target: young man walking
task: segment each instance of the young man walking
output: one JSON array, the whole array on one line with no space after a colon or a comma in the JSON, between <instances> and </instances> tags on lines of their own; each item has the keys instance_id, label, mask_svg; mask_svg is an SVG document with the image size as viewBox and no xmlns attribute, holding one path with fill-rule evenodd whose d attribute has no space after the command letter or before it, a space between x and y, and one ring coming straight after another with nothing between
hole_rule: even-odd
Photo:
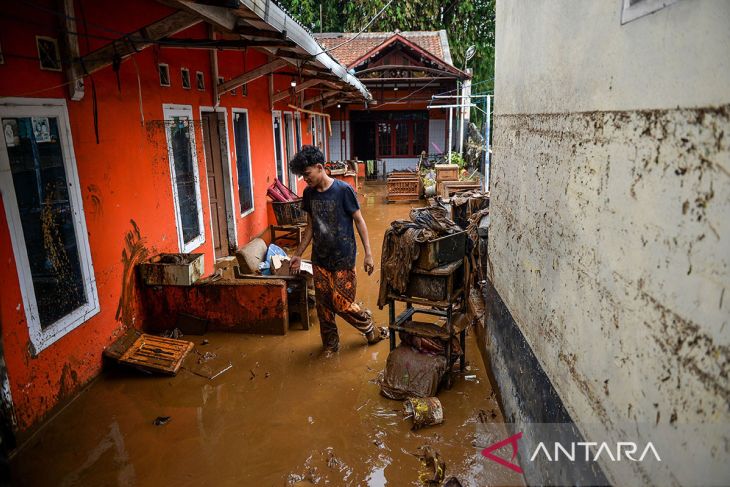
<instances>
[{"instance_id":1,"label":"young man walking","mask_svg":"<svg viewBox=\"0 0 730 487\"><path fill-rule=\"evenodd\" d=\"M301 263L301 256L311 241L313 241L312 254L317 312L320 324L320 331L325 352L336 352L339 347L339 336L335 321L336 314L364 334L369 344L377 343L388 335L383 327L374 327L370 310L360 308L354 301L356 293L356 279L355 268L356 246L353 224L357 229L365 251L364 269L370 276L375 269L366 226L354 191L347 183L329 177L324 168L324 156L320 150L312 146L304 146L289 163L291 171L303 177L308 186L304 191L302 205L310 217L300 245L290 263L290 269L297 274Z\"/></svg>"}]
</instances>

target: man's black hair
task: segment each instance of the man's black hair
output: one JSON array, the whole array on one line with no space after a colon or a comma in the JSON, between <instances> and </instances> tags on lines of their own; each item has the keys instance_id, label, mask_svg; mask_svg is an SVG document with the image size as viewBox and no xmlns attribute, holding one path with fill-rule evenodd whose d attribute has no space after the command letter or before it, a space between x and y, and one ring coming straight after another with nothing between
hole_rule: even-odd
<instances>
[{"instance_id":1,"label":"man's black hair","mask_svg":"<svg viewBox=\"0 0 730 487\"><path fill-rule=\"evenodd\" d=\"M319 164L325 165L324 154L317 147L310 145L304 145L301 149L292 159L289 164L290 170L297 175L303 175L307 167L313 166Z\"/></svg>"}]
</instances>

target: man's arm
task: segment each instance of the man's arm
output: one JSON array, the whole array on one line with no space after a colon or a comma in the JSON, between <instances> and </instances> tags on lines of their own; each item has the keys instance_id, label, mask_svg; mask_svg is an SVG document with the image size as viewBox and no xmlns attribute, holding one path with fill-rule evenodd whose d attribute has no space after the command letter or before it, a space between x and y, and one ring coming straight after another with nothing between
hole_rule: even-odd
<instances>
[{"instance_id":1,"label":"man's arm","mask_svg":"<svg viewBox=\"0 0 730 487\"><path fill-rule=\"evenodd\" d=\"M301 261L301 257L304 252L310 243L312 239L312 229L311 216L306 227L300 244L290 262L290 271L293 273L298 273L300 269Z\"/></svg>"},{"instance_id":2,"label":"man's arm","mask_svg":"<svg viewBox=\"0 0 730 487\"><path fill-rule=\"evenodd\" d=\"M373 259L369 240L367 227L361 212L359 209L352 214L353 220L360 236L365 252L364 269L367 274L371 275L374 269L374 261Z\"/></svg>"}]
</instances>

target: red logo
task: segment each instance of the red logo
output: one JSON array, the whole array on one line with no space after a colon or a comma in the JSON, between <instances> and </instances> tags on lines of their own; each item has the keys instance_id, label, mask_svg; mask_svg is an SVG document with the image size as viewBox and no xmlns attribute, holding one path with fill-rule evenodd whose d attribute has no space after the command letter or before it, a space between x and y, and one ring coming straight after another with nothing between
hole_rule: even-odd
<instances>
[{"instance_id":1,"label":"red logo","mask_svg":"<svg viewBox=\"0 0 730 487\"><path fill-rule=\"evenodd\" d=\"M492 452L501 448L506 445L511 444L512 446L512 455L510 460L514 460L517 455L518 449L518 441L524 433L520 432L506 439L492 445L481 451L482 455L522 475L523 471L520 466L495 455Z\"/></svg>"}]
</instances>

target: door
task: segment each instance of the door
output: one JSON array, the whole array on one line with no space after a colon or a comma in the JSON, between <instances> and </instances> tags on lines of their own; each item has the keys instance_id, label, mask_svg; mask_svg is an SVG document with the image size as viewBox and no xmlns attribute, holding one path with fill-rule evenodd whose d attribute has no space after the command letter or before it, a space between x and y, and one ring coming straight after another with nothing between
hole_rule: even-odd
<instances>
[{"instance_id":1,"label":"door","mask_svg":"<svg viewBox=\"0 0 730 487\"><path fill-rule=\"evenodd\" d=\"M213 234L213 246L216 259L230 255L228 229L226 216L225 187L223 175L223 167L220 142L222 128L217 113L213 112L202 112L204 147L207 172L210 208Z\"/></svg>"}]
</instances>

